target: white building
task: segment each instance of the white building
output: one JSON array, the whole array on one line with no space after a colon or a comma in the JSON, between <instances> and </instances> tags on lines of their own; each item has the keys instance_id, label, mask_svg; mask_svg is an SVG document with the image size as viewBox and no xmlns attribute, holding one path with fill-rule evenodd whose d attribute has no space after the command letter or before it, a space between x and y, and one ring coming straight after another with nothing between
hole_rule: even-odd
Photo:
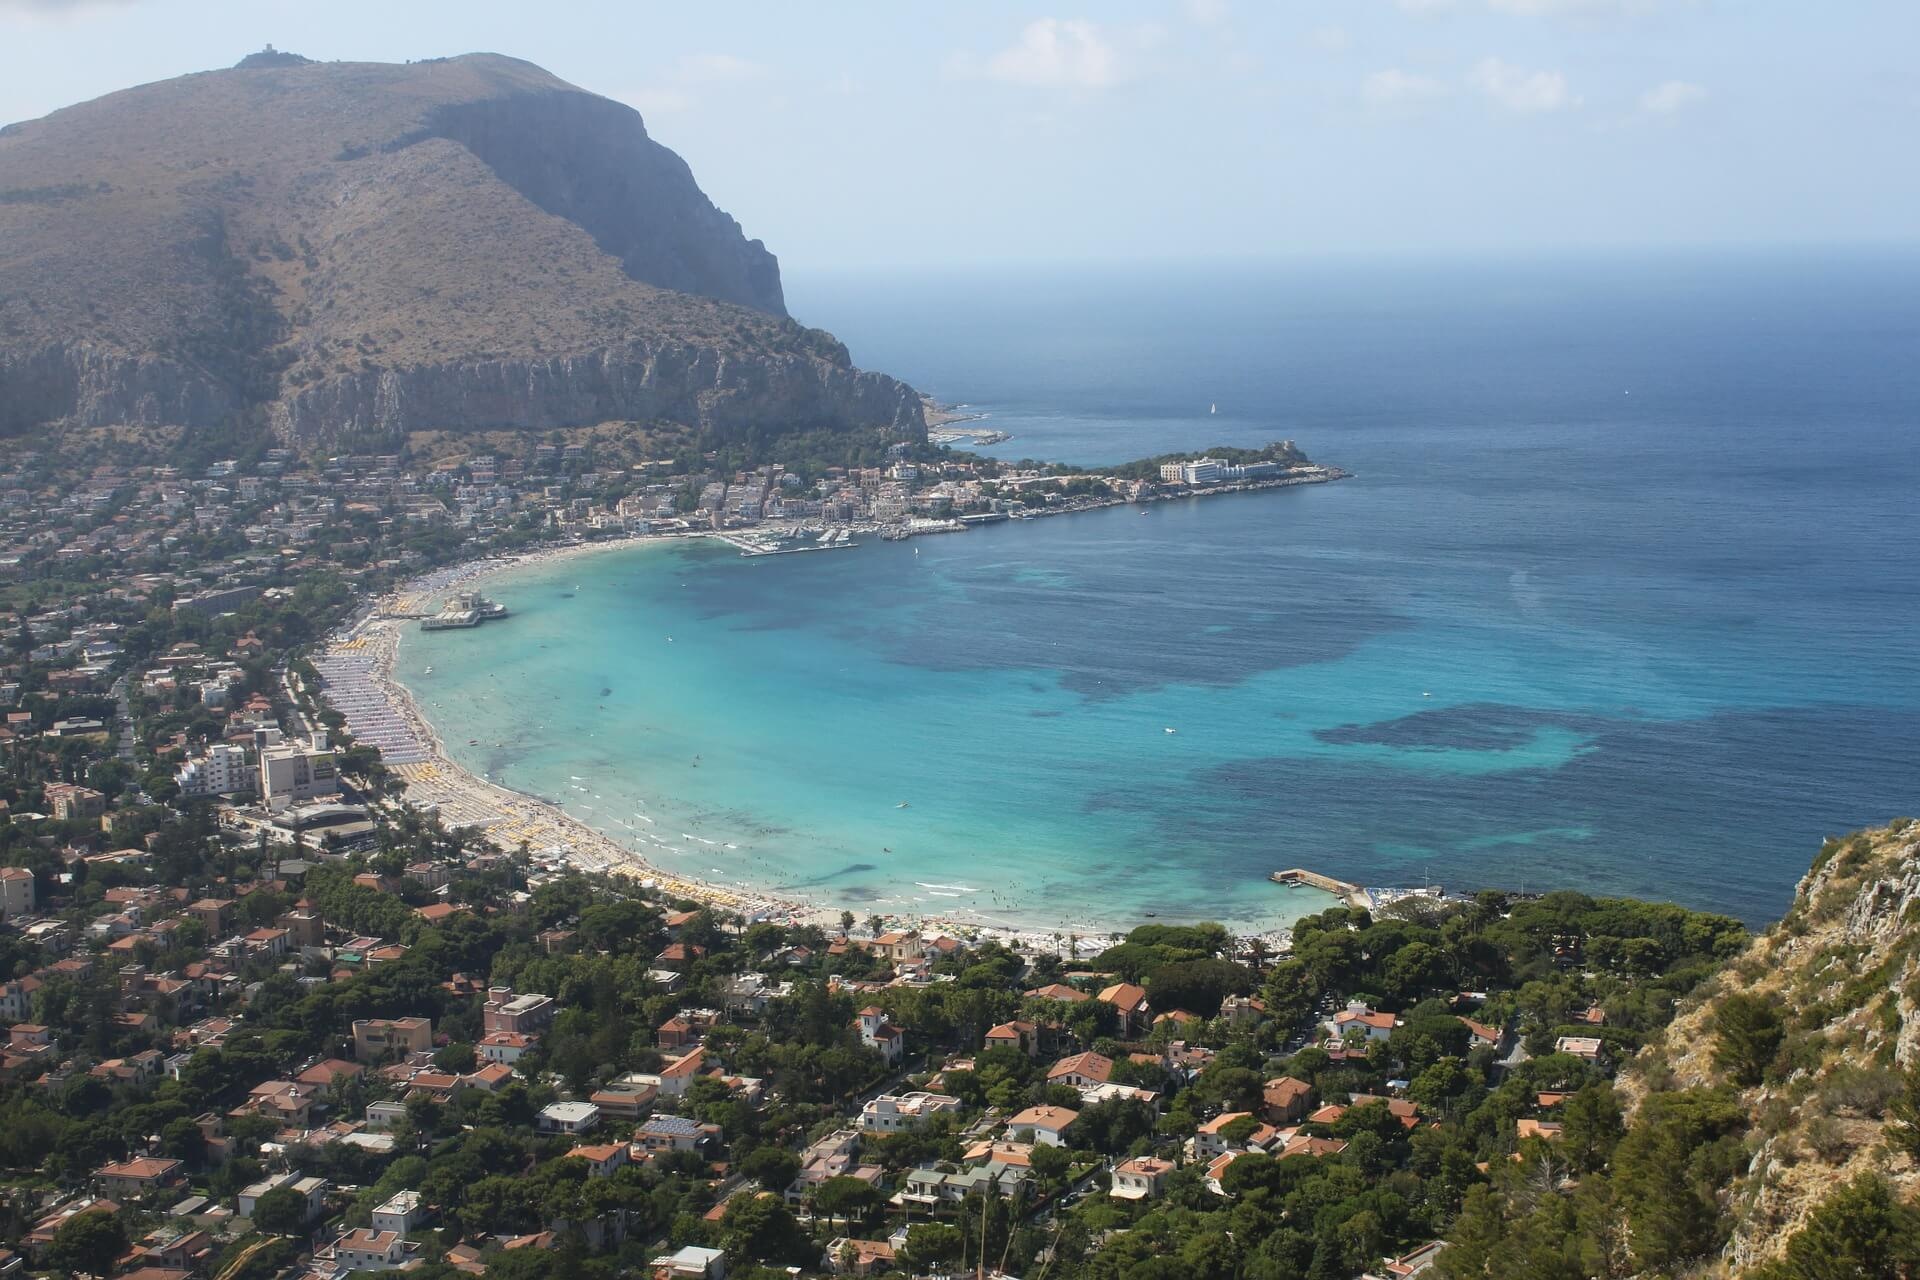
<instances>
[{"instance_id":1,"label":"white building","mask_svg":"<svg viewBox=\"0 0 1920 1280\"><path fill-rule=\"evenodd\" d=\"M291 744L260 747L258 751L258 788L261 799L268 809L276 811L292 806L339 795L341 790L335 758L324 732L314 732L310 747Z\"/></svg>"},{"instance_id":2,"label":"white building","mask_svg":"<svg viewBox=\"0 0 1920 1280\"><path fill-rule=\"evenodd\" d=\"M576 1134L591 1130L598 1122L600 1115L599 1108L590 1102L563 1101L550 1104L537 1113L537 1127L543 1132L554 1132Z\"/></svg>"},{"instance_id":3,"label":"white building","mask_svg":"<svg viewBox=\"0 0 1920 1280\"><path fill-rule=\"evenodd\" d=\"M380 1271L400 1269L408 1262L403 1238L394 1232L357 1229L340 1237L334 1247L335 1262L349 1271Z\"/></svg>"},{"instance_id":4,"label":"white building","mask_svg":"<svg viewBox=\"0 0 1920 1280\"><path fill-rule=\"evenodd\" d=\"M19 867L0 868L0 918L11 920L31 914L36 908L36 888L32 871Z\"/></svg>"},{"instance_id":5,"label":"white building","mask_svg":"<svg viewBox=\"0 0 1920 1280\"><path fill-rule=\"evenodd\" d=\"M724 1251L688 1244L674 1253L655 1257L650 1264L655 1275L671 1277L675 1280L726 1280L726 1262Z\"/></svg>"},{"instance_id":6,"label":"white building","mask_svg":"<svg viewBox=\"0 0 1920 1280\"><path fill-rule=\"evenodd\" d=\"M902 1094L883 1094L869 1101L863 1106L860 1122L863 1130L892 1133L914 1128L934 1115L958 1112L961 1104L958 1098L921 1091Z\"/></svg>"},{"instance_id":7,"label":"white building","mask_svg":"<svg viewBox=\"0 0 1920 1280\"><path fill-rule=\"evenodd\" d=\"M1226 465L1218 459L1205 457L1188 461L1161 464L1160 477L1163 482L1196 485L1219 483L1225 477Z\"/></svg>"},{"instance_id":8,"label":"white building","mask_svg":"<svg viewBox=\"0 0 1920 1280\"><path fill-rule=\"evenodd\" d=\"M210 746L204 754L190 758L176 774L176 780L183 795L193 797L227 795L256 790L256 774L248 763L246 750L240 746L222 743Z\"/></svg>"},{"instance_id":9,"label":"white building","mask_svg":"<svg viewBox=\"0 0 1920 1280\"><path fill-rule=\"evenodd\" d=\"M398 1192L371 1213L371 1227L376 1232L389 1232L403 1237L410 1233L415 1225L424 1220L425 1214L418 1191L403 1190Z\"/></svg>"},{"instance_id":10,"label":"white building","mask_svg":"<svg viewBox=\"0 0 1920 1280\"><path fill-rule=\"evenodd\" d=\"M328 1184L326 1179L287 1172L267 1178L246 1187L237 1194L237 1216L252 1219L261 1198L274 1191L290 1188L303 1198L306 1208L306 1221L310 1223L318 1219L324 1209L324 1199Z\"/></svg>"}]
</instances>

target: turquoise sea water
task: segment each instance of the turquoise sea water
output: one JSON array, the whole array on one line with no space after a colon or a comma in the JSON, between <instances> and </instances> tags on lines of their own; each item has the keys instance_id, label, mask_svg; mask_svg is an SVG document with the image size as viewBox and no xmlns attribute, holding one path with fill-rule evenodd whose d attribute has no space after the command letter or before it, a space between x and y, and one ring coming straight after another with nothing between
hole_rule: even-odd
<instances>
[{"instance_id":1,"label":"turquoise sea water","mask_svg":"<svg viewBox=\"0 0 1920 1280\"><path fill-rule=\"evenodd\" d=\"M1568 886L1673 899L1758 920L1777 913L1823 834L1914 810L1920 755L1920 560L1910 522L1920 488L1920 262L1885 256L1285 269L998 280L790 280L795 311L845 338L861 361L983 410L1016 438L997 451L1089 462L1285 436L1358 475L1335 485L1109 511L824 554L745 560L718 544L648 546L502 572L488 586L516 617L476 631L408 635L398 668L463 764L566 807L680 873L802 893L858 912L920 910L1086 929L1158 917L1272 926L1326 901L1267 883L1268 870L1299 864L1370 884Z\"/></svg>"}]
</instances>

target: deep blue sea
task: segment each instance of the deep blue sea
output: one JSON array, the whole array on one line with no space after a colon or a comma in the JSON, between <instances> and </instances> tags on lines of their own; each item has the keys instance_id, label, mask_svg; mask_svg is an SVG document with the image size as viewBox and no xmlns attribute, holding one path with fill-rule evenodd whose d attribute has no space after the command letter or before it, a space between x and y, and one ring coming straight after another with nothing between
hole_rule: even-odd
<instances>
[{"instance_id":1,"label":"deep blue sea","mask_svg":"<svg viewBox=\"0 0 1920 1280\"><path fill-rule=\"evenodd\" d=\"M1266 883L1267 870L1299 864L1367 884L1562 887L1663 898L1760 921L1779 914L1823 836L1920 809L1920 255L1806 253L1434 262L1345 260L1310 265L813 277L789 271L789 306L846 341L859 361L980 412L1015 437L994 452L1094 464L1161 452L1289 438L1356 477L1330 485L1096 513L826 554L747 561L718 546L624 551L501 575L492 587L518 614L512 625L408 637L400 666L461 756L499 781L558 800L676 871L805 893L861 912L931 910L1059 927L1203 917L1270 926L1322 902Z\"/></svg>"}]
</instances>

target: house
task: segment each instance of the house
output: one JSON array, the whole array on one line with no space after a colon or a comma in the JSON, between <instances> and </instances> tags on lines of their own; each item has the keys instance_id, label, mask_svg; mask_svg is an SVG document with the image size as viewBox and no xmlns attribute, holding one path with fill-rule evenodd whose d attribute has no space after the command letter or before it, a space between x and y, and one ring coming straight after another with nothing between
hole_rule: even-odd
<instances>
[{"instance_id":1,"label":"house","mask_svg":"<svg viewBox=\"0 0 1920 1280\"><path fill-rule=\"evenodd\" d=\"M1058 1060L1047 1074L1048 1084L1060 1084L1076 1088L1090 1087L1108 1082L1114 1066L1112 1060L1094 1052L1084 1052Z\"/></svg>"},{"instance_id":2,"label":"house","mask_svg":"<svg viewBox=\"0 0 1920 1280\"><path fill-rule=\"evenodd\" d=\"M584 1160L587 1164L590 1177L599 1178L609 1177L630 1162L630 1146L626 1143L604 1144L578 1146L568 1153L569 1157Z\"/></svg>"},{"instance_id":3,"label":"house","mask_svg":"<svg viewBox=\"0 0 1920 1280\"><path fill-rule=\"evenodd\" d=\"M1284 1158L1301 1155L1317 1158L1336 1155L1345 1150L1348 1144L1345 1140L1329 1139L1297 1135L1287 1141L1275 1154L1275 1158Z\"/></svg>"},{"instance_id":4,"label":"house","mask_svg":"<svg viewBox=\"0 0 1920 1280\"><path fill-rule=\"evenodd\" d=\"M1432 1241L1395 1259L1386 1260L1378 1269L1365 1272L1358 1280L1411 1280L1430 1271L1442 1250L1446 1247L1446 1241Z\"/></svg>"},{"instance_id":5,"label":"house","mask_svg":"<svg viewBox=\"0 0 1920 1280\"><path fill-rule=\"evenodd\" d=\"M857 1023L863 1044L879 1050L890 1066L896 1066L903 1060L905 1052L904 1032L887 1021L884 1011L875 1006L869 1006L858 1012Z\"/></svg>"},{"instance_id":6,"label":"house","mask_svg":"<svg viewBox=\"0 0 1920 1280\"><path fill-rule=\"evenodd\" d=\"M893 1269L896 1251L892 1242L881 1240L859 1240L842 1237L831 1241L827 1247L824 1259L824 1266L834 1274L861 1277L870 1276Z\"/></svg>"},{"instance_id":7,"label":"house","mask_svg":"<svg viewBox=\"0 0 1920 1280\"><path fill-rule=\"evenodd\" d=\"M1502 1037L1500 1032L1485 1024L1461 1015L1455 1015L1458 1020L1467 1027L1470 1037L1470 1045L1474 1048L1482 1048L1497 1049Z\"/></svg>"},{"instance_id":8,"label":"house","mask_svg":"<svg viewBox=\"0 0 1920 1280\"><path fill-rule=\"evenodd\" d=\"M1146 1027L1150 1013L1150 1009L1145 988L1131 983L1121 982L1109 986L1098 993L1097 999L1112 1006L1119 1016L1120 1034L1124 1037L1140 1034Z\"/></svg>"},{"instance_id":9,"label":"house","mask_svg":"<svg viewBox=\"0 0 1920 1280\"><path fill-rule=\"evenodd\" d=\"M785 1199L791 1204L800 1204L821 1184L835 1177L854 1177L877 1186L883 1175L883 1169L874 1165L862 1164L856 1159L861 1139L859 1132L842 1128L817 1140L800 1153L801 1164L795 1179L785 1191Z\"/></svg>"},{"instance_id":10,"label":"house","mask_svg":"<svg viewBox=\"0 0 1920 1280\"><path fill-rule=\"evenodd\" d=\"M329 1088L349 1081L365 1071L361 1065L344 1059L327 1058L295 1075L295 1083L310 1085L320 1088Z\"/></svg>"},{"instance_id":11,"label":"house","mask_svg":"<svg viewBox=\"0 0 1920 1280\"><path fill-rule=\"evenodd\" d=\"M287 1128L306 1128L320 1091L320 1086L292 1081L268 1081L254 1087L249 1093L248 1100L233 1110L234 1115L259 1114L276 1120Z\"/></svg>"},{"instance_id":12,"label":"house","mask_svg":"<svg viewBox=\"0 0 1920 1280\"><path fill-rule=\"evenodd\" d=\"M236 1194L236 1212L239 1217L250 1219L254 1216L260 1199L276 1190L291 1189L305 1201L306 1221L313 1222L322 1216L328 1183L325 1178L304 1176L291 1172L287 1172L250 1184Z\"/></svg>"},{"instance_id":13,"label":"house","mask_svg":"<svg viewBox=\"0 0 1920 1280\"><path fill-rule=\"evenodd\" d=\"M1385 1105L1390 1113L1408 1130L1417 1127L1419 1120L1419 1105L1411 1100L1368 1094L1349 1094L1348 1109L1375 1104Z\"/></svg>"},{"instance_id":14,"label":"house","mask_svg":"<svg viewBox=\"0 0 1920 1280\"><path fill-rule=\"evenodd\" d=\"M1160 1112L1161 1096L1160 1091L1111 1082L1102 1084L1084 1085L1076 1088L1083 1106L1094 1106L1103 1102L1119 1100L1139 1102L1145 1105L1157 1116Z\"/></svg>"},{"instance_id":15,"label":"house","mask_svg":"<svg viewBox=\"0 0 1920 1280\"><path fill-rule=\"evenodd\" d=\"M707 1059L706 1050L702 1047L696 1047L664 1064L659 1074L658 1085L660 1092L670 1097L678 1097L684 1094L689 1085L705 1070Z\"/></svg>"},{"instance_id":16,"label":"house","mask_svg":"<svg viewBox=\"0 0 1920 1280\"><path fill-rule=\"evenodd\" d=\"M396 1019L370 1019L356 1020L351 1024L355 1058L363 1062L375 1060L392 1053L403 1054L426 1051L431 1048L432 1028L430 1019L415 1016Z\"/></svg>"},{"instance_id":17,"label":"house","mask_svg":"<svg viewBox=\"0 0 1920 1280\"><path fill-rule=\"evenodd\" d=\"M700 1033L693 1022L683 1015L677 1014L664 1021L655 1031L656 1046L663 1050L676 1051L682 1050L699 1041Z\"/></svg>"},{"instance_id":18,"label":"house","mask_svg":"<svg viewBox=\"0 0 1920 1280\"><path fill-rule=\"evenodd\" d=\"M655 963L661 968L676 972L683 972L695 961L706 955L706 949L698 945L674 942L660 951L656 957Z\"/></svg>"},{"instance_id":19,"label":"house","mask_svg":"<svg viewBox=\"0 0 1920 1280\"><path fill-rule=\"evenodd\" d=\"M483 1011L483 1032L503 1031L531 1035L536 1034L550 1025L557 1011L557 1005L551 997L540 993L515 994L510 987L489 987Z\"/></svg>"},{"instance_id":20,"label":"house","mask_svg":"<svg viewBox=\"0 0 1920 1280\"><path fill-rule=\"evenodd\" d=\"M916 1091L903 1094L883 1094L868 1101L862 1108L860 1123L864 1130L886 1133L892 1133L914 1128L935 1115L957 1113L961 1106L959 1098L922 1091Z\"/></svg>"},{"instance_id":21,"label":"house","mask_svg":"<svg viewBox=\"0 0 1920 1280\"><path fill-rule=\"evenodd\" d=\"M1557 1141L1562 1137L1563 1127L1560 1123L1540 1121L1532 1118L1520 1118L1516 1123L1516 1139L1523 1142L1532 1139L1546 1141Z\"/></svg>"},{"instance_id":22,"label":"house","mask_svg":"<svg viewBox=\"0 0 1920 1280\"><path fill-rule=\"evenodd\" d=\"M361 1228L346 1233L337 1240L333 1249L334 1261L348 1272L397 1270L405 1266L407 1259L404 1239L399 1233L389 1230L379 1231Z\"/></svg>"},{"instance_id":23,"label":"house","mask_svg":"<svg viewBox=\"0 0 1920 1280\"><path fill-rule=\"evenodd\" d=\"M1041 987L1029 990L1024 993L1027 998L1052 1000L1067 1003L1082 1003L1092 998L1087 994L1073 987L1059 983L1052 983Z\"/></svg>"},{"instance_id":24,"label":"house","mask_svg":"<svg viewBox=\"0 0 1920 1280\"><path fill-rule=\"evenodd\" d=\"M925 953L921 935L916 931L909 930L902 932L888 932L876 937L870 945L870 951L896 962L916 961Z\"/></svg>"},{"instance_id":25,"label":"house","mask_svg":"<svg viewBox=\"0 0 1920 1280\"><path fill-rule=\"evenodd\" d=\"M30 914L36 909L35 877L31 871L20 867L0 868L0 919L11 921Z\"/></svg>"},{"instance_id":26,"label":"house","mask_svg":"<svg viewBox=\"0 0 1920 1280\"><path fill-rule=\"evenodd\" d=\"M1014 1048L1030 1057L1036 1056L1038 1051L1038 1029L1034 1023L1018 1020L996 1025L986 1033L983 1047L987 1049L1000 1048Z\"/></svg>"},{"instance_id":27,"label":"house","mask_svg":"<svg viewBox=\"0 0 1920 1280\"><path fill-rule=\"evenodd\" d=\"M1604 1059L1606 1051L1605 1042L1599 1038L1563 1036L1555 1040L1554 1053L1567 1054L1591 1063L1601 1063Z\"/></svg>"},{"instance_id":28,"label":"house","mask_svg":"<svg viewBox=\"0 0 1920 1280\"><path fill-rule=\"evenodd\" d=\"M1023 1131L1030 1131L1034 1142L1058 1147L1065 1145L1064 1135L1078 1117L1078 1111L1069 1108L1053 1106L1034 1106L1021 1111L1008 1121L1008 1131L1016 1135Z\"/></svg>"},{"instance_id":29,"label":"house","mask_svg":"<svg viewBox=\"0 0 1920 1280\"><path fill-rule=\"evenodd\" d=\"M476 1046L479 1056L488 1063L512 1067L537 1044L534 1037L513 1031L492 1031L483 1036Z\"/></svg>"},{"instance_id":30,"label":"house","mask_svg":"<svg viewBox=\"0 0 1920 1280\"><path fill-rule=\"evenodd\" d=\"M111 1163L97 1170L95 1175L104 1194L124 1199L137 1198L166 1187L182 1177L182 1166L180 1160L149 1157L138 1157L124 1161Z\"/></svg>"},{"instance_id":31,"label":"house","mask_svg":"<svg viewBox=\"0 0 1920 1280\"><path fill-rule=\"evenodd\" d=\"M1332 1018L1332 1027L1336 1036L1345 1039L1349 1032L1363 1035L1368 1041L1384 1041L1389 1039L1398 1022L1393 1014L1374 1010L1362 1002L1353 1002Z\"/></svg>"},{"instance_id":32,"label":"house","mask_svg":"<svg viewBox=\"0 0 1920 1280\"><path fill-rule=\"evenodd\" d=\"M426 1211L418 1191L400 1190L371 1212L371 1227L375 1232L386 1231L405 1237L419 1224L425 1220Z\"/></svg>"},{"instance_id":33,"label":"house","mask_svg":"<svg viewBox=\"0 0 1920 1280\"><path fill-rule=\"evenodd\" d=\"M1109 1195L1124 1200L1141 1200L1157 1198L1161 1192L1167 1175L1176 1167L1172 1162L1146 1156L1130 1158L1114 1167Z\"/></svg>"},{"instance_id":34,"label":"house","mask_svg":"<svg viewBox=\"0 0 1920 1280\"><path fill-rule=\"evenodd\" d=\"M1223 1000L1218 1017L1236 1027L1257 1024L1267 1018L1267 1007L1261 999L1252 996L1232 995Z\"/></svg>"},{"instance_id":35,"label":"house","mask_svg":"<svg viewBox=\"0 0 1920 1280\"><path fill-rule=\"evenodd\" d=\"M655 1113L635 1131L633 1142L649 1155L656 1155L674 1151L697 1151L701 1146L717 1139L720 1135L719 1127L712 1124L704 1124L687 1117L669 1114Z\"/></svg>"},{"instance_id":36,"label":"house","mask_svg":"<svg viewBox=\"0 0 1920 1280\"><path fill-rule=\"evenodd\" d=\"M1243 1152L1256 1148L1263 1149L1278 1137L1278 1131L1247 1112L1225 1112L1199 1126L1194 1139L1195 1158L1211 1160L1230 1151ZM1228 1137L1224 1131L1242 1120L1252 1121L1251 1130L1244 1138L1236 1140Z\"/></svg>"},{"instance_id":37,"label":"house","mask_svg":"<svg viewBox=\"0 0 1920 1280\"><path fill-rule=\"evenodd\" d=\"M1024 1194L1033 1179L1031 1169L1026 1166L991 1162L954 1172L943 1171L939 1166L925 1166L909 1171L899 1197L902 1202L930 1206L957 1203L974 1194L983 1196L989 1192L998 1197L1015 1198Z\"/></svg>"},{"instance_id":38,"label":"house","mask_svg":"<svg viewBox=\"0 0 1920 1280\"><path fill-rule=\"evenodd\" d=\"M1289 1076L1284 1076L1267 1081L1263 1089L1264 1118L1271 1124L1284 1125L1298 1121L1306 1112L1311 1099L1312 1087L1309 1083Z\"/></svg>"},{"instance_id":39,"label":"house","mask_svg":"<svg viewBox=\"0 0 1920 1280\"><path fill-rule=\"evenodd\" d=\"M652 1106L660 1093L657 1083L621 1077L593 1092L588 1099L609 1119L637 1121L651 1112Z\"/></svg>"},{"instance_id":40,"label":"house","mask_svg":"<svg viewBox=\"0 0 1920 1280\"><path fill-rule=\"evenodd\" d=\"M537 1128L542 1132L576 1134L590 1130L598 1123L600 1116L599 1109L590 1102L562 1101L546 1105L536 1116Z\"/></svg>"},{"instance_id":41,"label":"house","mask_svg":"<svg viewBox=\"0 0 1920 1280\"><path fill-rule=\"evenodd\" d=\"M654 1257L649 1264L656 1280L726 1280L726 1259L723 1251L695 1245L687 1245L673 1253Z\"/></svg>"}]
</instances>

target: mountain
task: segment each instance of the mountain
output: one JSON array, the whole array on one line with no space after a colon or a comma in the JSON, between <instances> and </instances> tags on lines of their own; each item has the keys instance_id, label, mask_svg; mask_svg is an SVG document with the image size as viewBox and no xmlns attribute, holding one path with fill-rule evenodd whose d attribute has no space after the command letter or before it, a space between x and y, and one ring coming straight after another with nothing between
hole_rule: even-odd
<instances>
[{"instance_id":1,"label":"mountain","mask_svg":"<svg viewBox=\"0 0 1920 1280\"><path fill-rule=\"evenodd\" d=\"M446 428L546 428L631 420L697 425L722 438L749 430L881 426L917 439L925 430L919 396L899 381L855 369L842 344L787 317L776 259L706 198L681 158L649 138L639 113L512 58L487 53L404 64L318 63L270 50L233 67L132 88L0 130L0 432L19 433L51 424L209 427L245 416L299 445Z\"/></svg>"}]
</instances>

